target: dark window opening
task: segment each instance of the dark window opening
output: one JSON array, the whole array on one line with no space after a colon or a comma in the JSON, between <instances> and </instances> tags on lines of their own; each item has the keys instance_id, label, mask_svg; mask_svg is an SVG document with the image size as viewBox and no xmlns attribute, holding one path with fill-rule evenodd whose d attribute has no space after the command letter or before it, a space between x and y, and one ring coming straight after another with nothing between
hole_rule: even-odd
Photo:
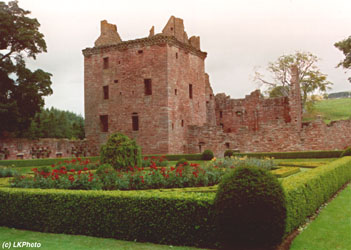
<instances>
[{"instance_id":1,"label":"dark window opening","mask_svg":"<svg viewBox=\"0 0 351 250\"><path fill-rule=\"evenodd\" d=\"M193 97L193 91L192 84L189 84L189 98L192 99Z\"/></svg>"},{"instance_id":2,"label":"dark window opening","mask_svg":"<svg viewBox=\"0 0 351 250\"><path fill-rule=\"evenodd\" d=\"M226 142L228 143L225 143L226 148L229 149L230 147L230 143Z\"/></svg>"},{"instance_id":3,"label":"dark window opening","mask_svg":"<svg viewBox=\"0 0 351 250\"><path fill-rule=\"evenodd\" d=\"M142 54L143 52L143 50L138 50L138 54Z\"/></svg>"},{"instance_id":4,"label":"dark window opening","mask_svg":"<svg viewBox=\"0 0 351 250\"><path fill-rule=\"evenodd\" d=\"M223 118L223 111L220 111L219 114L220 118Z\"/></svg>"},{"instance_id":5,"label":"dark window opening","mask_svg":"<svg viewBox=\"0 0 351 250\"><path fill-rule=\"evenodd\" d=\"M213 95L211 93L210 95L210 99L212 99Z\"/></svg>"},{"instance_id":6,"label":"dark window opening","mask_svg":"<svg viewBox=\"0 0 351 250\"><path fill-rule=\"evenodd\" d=\"M174 92L175 94L176 96L177 94L177 90L176 88Z\"/></svg>"},{"instance_id":7,"label":"dark window opening","mask_svg":"<svg viewBox=\"0 0 351 250\"><path fill-rule=\"evenodd\" d=\"M118 64L121 64L121 61L118 61Z\"/></svg>"},{"instance_id":8,"label":"dark window opening","mask_svg":"<svg viewBox=\"0 0 351 250\"><path fill-rule=\"evenodd\" d=\"M178 53L176 53L176 59L178 59Z\"/></svg>"},{"instance_id":9,"label":"dark window opening","mask_svg":"<svg viewBox=\"0 0 351 250\"><path fill-rule=\"evenodd\" d=\"M109 99L109 86L103 86L103 98L105 99Z\"/></svg>"},{"instance_id":10,"label":"dark window opening","mask_svg":"<svg viewBox=\"0 0 351 250\"><path fill-rule=\"evenodd\" d=\"M120 92L120 95L122 95L122 92Z\"/></svg>"},{"instance_id":11,"label":"dark window opening","mask_svg":"<svg viewBox=\"0 0 351 250\"><path fill-rule=\"evenodd\" d=\"M169 28L172 30L170 31L173 31L173 27Z\"/></svg>"},{"instance_id":12,"label":"dark window opening","mask_svg":"<svg viewBox=\"0 0 351 250\"><path fill-rule=\"evenodd\" d=\"M172 122L172 130L174 130L174 124Z\"/></svg>"},{"instance_id":13,"label":"dark window opening","mask_svg":"<svg viewBox=\"0 0 351 250\"><path fill-rule=\"evenodd\" d=\"M114 79L114 83L118 83L118 82L117 78L115 81Z\"/></svg>"},{"instance_id":14,"label":"dark window opening","mask_svg":"<svg viewBox=\"0 0 351 250\"><path fill-rule=\"evenodd\" d=\"M104 58L103 59L103 69L108 69L109 67L109 59L110 58L106 57Z\"/></svg>"},{"instance_id":15,"label":"dark window opening","mask_svg":"<svg viewBox=\"0 0 351 250\"><path fill-rule=\"evenodd\" d=\"M100 115L100 124L101 132L108 132L108 115Z\"/></svg>"},{"instance_id":16,"label":"dark window opening","mask_svg":"<svg viewBox=\"0 0 351 250\"><path fill-rule=\"evenodd\" d=\"M181 120L181 125L183 128L184 124L184 120Z\"/></svg>"},{"instance_id":17,"label":"dark window opening","mask_svg":"<svg viewBox=\"0 0 351 250\"><path fill-rule=\"evenodd\" d=\"M134 95L134 91L132 91L132 95Z\"/></svg>"},{"instance_id":18,"label":"dark window opening","mask_svg":"<svg viewBox=\"0 0 351 250\"><path fill-rule=\"evenodd\" d=\"M133 131L138 131L139 129L139 118L137 113L133 113L132 116L132 127Z\"/></svg>"},{"instance_id":19,"label":"dark window opening","mask_svg":"<svg viewBox=\"0 0 351 250\"><path fill-rule=\"evenodd\" d=\"M220 123L220 125L222 128L223 129L224 128L224 124L222 123Z\"/></svg>"},{"instance_id":20,"label":"dark window opening","mask_svg":"<svg viewBox=\"0 0 351 250\"><path fill-rule=\"evenodd\" d=\"M144 89L145 95L152 95L152 86L151 79L144 79Z\"/></svg>"}]
</instances>

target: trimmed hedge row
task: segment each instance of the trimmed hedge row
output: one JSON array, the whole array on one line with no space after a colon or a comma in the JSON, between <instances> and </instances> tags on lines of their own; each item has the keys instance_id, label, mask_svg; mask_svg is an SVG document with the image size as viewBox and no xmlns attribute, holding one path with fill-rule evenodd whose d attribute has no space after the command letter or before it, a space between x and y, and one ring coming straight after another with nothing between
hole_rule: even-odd
<instances>
[{"instance_id":1,"label":"trimmed hedge row","mask_svg":"<svg viewBox=\"0 0 351 250\"><path fill-rule=\"evenodd\" d=\"M234 153L233 156L242 157L244 156L258 158L270 157L274 157L276 159L288 159L309 158L338 158L345 151L341 150L337 150L333 151L312 151L292 152L270 152L250 153Z\"/></svg>"},{"instance_id":2,"label":"trimmed hedge row","mask_svg":"<svg viewBox=\"0 0 351 250\"><path fill-rule=\"evenodd\" d=\"M78 191L0 188L0 225L15 228L56 233L76 234L102 237L115 238L132 241L134 240L178 245L214 246L214 219L212 207L215 193L165 192L155 191Z\"/></svg>"},{"instance_id":3,"label":"trimmed hedge row","mask_svg":"<svg viewBox=\"0 0 351 250\"><path fill-rule=\"evenodd\" d=\"M291 232L300 225L304 224L307 217L312 215L321 205L329 200L332 195L340 189L343 185L351 180L351 157L344 157L328 164L289 178L283 179L282 184L285 191L287 206L286 231L287 234Z\"/></svg>"},{"instance_id":4,"label":"trimmed hedge row","mask_svg":"<svg viewBox=\"0 0 351 250\"><path fill-rule=\"evenodd\" d=\"M296 167L281 167L281 168L273 170L271 172L273 175L279 178L284 178L289 176L300 172L300 168Z\"/></svg>"},{"instance_id":5,"label":"trimmed hedge row","mask_svg":"<svg viewBox=\"0 0 351 250\"><path fill-rule=\"evenodd\" d=\"M202 154L183 154L179 155L143 155L143 157L153 157L151 156L159 157L163 156L169 161L177 161L183 158L189 161L193 161L202 160Z\"/></svg>"},{"instance_id":6,"label":"trimmed hedge row","mask_svg":"<svg viewBox=\"0 0 351 250\"><path fill-rule=\"evenodd\" d=\"M19 160L0 160L0 166L9 166L14 165L17 167L25 167L38 166L42 166L56 164L61 161L61 162L65 160L70 160L76 157L71 157L69 158L51 158L39 159ZM100 159L99 156L94 156L90 157L79 157L82 159L88 159L92 161L96 161Z\"/></svg>"}]
</instances>

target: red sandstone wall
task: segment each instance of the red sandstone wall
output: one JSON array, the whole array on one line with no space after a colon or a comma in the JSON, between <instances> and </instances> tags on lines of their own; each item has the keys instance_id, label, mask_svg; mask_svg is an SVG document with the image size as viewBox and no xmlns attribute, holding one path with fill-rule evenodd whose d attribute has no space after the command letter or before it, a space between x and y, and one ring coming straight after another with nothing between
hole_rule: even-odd
<instances>
[{"instance_id":1,"label":"red sandstone wall","mask_svg":"<svg viewBox=\"0 0 351 250\"><path fill-rule=\"evenodd\" d=\"M186 152L186 141L187 125L195 125L202 126L206 121L206 108L205 85L204 58L202 58L197 55L190 53L186 50L175 46L168 46L168 64L168 71L167 75L168 87L169 124L169 153L173 154ZM192 99L189 95L189 84L192 84Z\"/></svg>"},{"instance_id":2,"label":"red sandstone wall","mask_svg":"<svg viewBox=\"0 0 351 250\"><path fill-rule=\"evenodd\" d=\"M98 154L98 149L92 146L85 140L76 140L60 139L48 138L36 140L32 140L16 138L17 139L1 139L0 144L0 149L4 150L6 148L10 154L8 159L16 159L23 155L23 159L29 159L36 158L36 156L32 156L31 151L33 149L43 149L51 151L49 158L64 157L74 157L75 152L81 151L81 156L93 156Z\"/></svg>"},{"instance_id":3,"label":"red sandstone wall","mask_svg":"<svg viewBox=\"0 0 351 250\"><path fill-rule=\"evenodd\" d=\"M167 73L167 48L166 44L143 46L142 45L123 49L116 49L110 48L102 49L97 53L89 56L85 56L85 105L86 135L87 139L99 145L103 143L107 140L109 134L114 132L119 131L135 139L142 148L144 153L168 153L168 142ZM101 132L99 115L108 115L109 125L108 132ZM132 113L137 113L139 117L139 131L132 131ZM145 95L144 84L144 79L151 79L152 83L152 95ZM103 97L103 86L109 86L109 99L105 100ZM108 69L103 69L103 57L109 57L109 65Z\"/></svg>"},{"instance_id":4,"label":"red sandstone wall","mask_svg":"<svg viewBox=\"0 0 351 250\"><path fill-rule=\"evenodd\" d=\"M231 132L236 133L241 130L256 131L260 129L260 127L275 120L282 120L287 123L290 122L289 107L288 97L286 97L265 99L261 97L259 89L245 97L245 99L232 99L224 94L217 94L215 98L216 104L216 120L218 126L222 126L225 132Z\"/></svg>"},{"instance_id":5,"label":"red sandstone wall","mask_svg":"<svg viewBox=\"0 0 351 250\"><path fill-rule=\"evenodd\" d=\"M195 126L189 128L188 140L189 148L189 153L199 153L199 143L203 147L212 149L217 156L223 156L228 144L230 149L238 149L242 152L265 152L317 150L331 150L344 149L351 144L351 120L333 122L329 126L320 120L311 123L302 127L299 132L294 123L287 124L283 121L274 121L269 124L267 123L261 126L259 131L254 132L247 130L242 130L237 133L224 133L219 131L218 127L208 126L199 127Z\"/></svg>"}]
</instances>

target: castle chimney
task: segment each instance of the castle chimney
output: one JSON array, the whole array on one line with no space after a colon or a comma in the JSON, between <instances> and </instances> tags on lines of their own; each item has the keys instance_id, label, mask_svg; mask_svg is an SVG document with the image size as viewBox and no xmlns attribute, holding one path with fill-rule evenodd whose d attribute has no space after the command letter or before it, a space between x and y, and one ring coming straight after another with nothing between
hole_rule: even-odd
<instances>
[{"instance_id":1,"label":"castle chimney","mask_svg":"<svg viewBox=\"0 0 351 250\"><path fill-rule=\"evenodd\" d=\"M117 31L117 26L113 24L108 23L106 20L102 20L104 21L101 21L101 33L99 37L95 42L95 47L110 45L118 44L118 43L122 42L122 41Z\"/></svg>"},{"instance_id":2,"label":"castle chimney","mask_svg":"<svg viewBox=\"0 0 351 250\"><path fill-rule=\"evenodd\" d=\"M297 65L293 65L290 69L291 71L290 92L289 98L290 106L290 110L291 122L296 124L296 127L298 131L300 131L302 126L302 102L300 85L299 80L299 73Z\"/></svg>"}]
</instances>

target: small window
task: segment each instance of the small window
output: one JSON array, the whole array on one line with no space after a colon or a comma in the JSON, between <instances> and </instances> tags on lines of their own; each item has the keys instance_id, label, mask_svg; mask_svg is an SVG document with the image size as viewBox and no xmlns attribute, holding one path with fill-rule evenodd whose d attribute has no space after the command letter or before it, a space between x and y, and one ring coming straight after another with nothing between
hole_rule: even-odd
<instances>
[{"instance_id":1,"label":"small window","mask_svg":"<svg viewBox=\"0 0 351 250\"><path fill-rule=\"evenodd\" d=\"M212 99L213 95L211 93L210 95L210 99Z\"/></svg>"},{"instance_id":2,"label":"small window","mask_svg":"<svg viewBox=\"0 0 351 250\"><path fill-rule=\"evenodd\" d=\"M181 120L181 126L184 127L184 120Z\"/></svg>"},{"instance_id":3,"label":"small window","mask_svg":"<svg viewBox=\"0 0 351 250\"><path fill-rule=\"evenodd\" d=\"M106 99L104 100L109 99L109 86L103 86L103 98Z\"/></svg>"},{"instance_id":4,"label":"small window","mask_svg":"<svg viewBox=\"0 0 351 250\"><path fill-rule=\"evenodd\" d=\"M174 124L172 122L172 130L174 130Z\"/></svg>"},{"instance_id":5,"label":"small window","mask_svg":"<svg viewBox=\"0 0 351 250\"><path fill-rule=\"evenodd\" d=\"M108 132L108 115L101 115L100 118L100 124L101 132Z\"/></svg>"},{"instance_id":6,"label":"small window","mask_svg":"<svg viewBox=\"0 0 351 250\"><path fill-rule=\"evenodd\" d=\"M176 51L176 59L178 59L178 53Z\"/></svg>"},{"instance_id":7,"label":"small window","mask_svg":"<svg viewBox=\"0 0 351 250\"><path fill-rule=\"evenodd\" d=\"M222 128L223 129L224 128L224 124L222 123L220 123L220 125Z\"/></svg>"},{"instance_id":8,"label":"small window","mask_svg":"<svg viewBox=\"0 0 351 250\"><path fill-rule=\"evenodd\" d=\"M193 97L193 89L192 86L193 88L192 84L189 84L189 98L192 99Z\"/></svg>"},{"instance_id":9,"label":"small window","mask_svg":"<svg viewBox=\"0 0 351 250\"><path fill-rule=\"evenodd\" d=\"M177 95L177 89L174 90L175 95Z\"/></svg>"},{"instance_id":10,"label":"small window","mask_svg":"<svg viewBox=\"0 0 351 250\"><path fill-rule=\"evenodd\" d=\"M114 83L118 83L118 80L116 79L115 78Z\"/></svg>"},{"instance_id":11,"label":"small window","mask_svg":"<svg viewBox=\"0 0 351 250\"><path fill-rule=\"evenodd\" d=\"M144 79L144 89L145 95L152 95L152 86L151 79Z\"/></svg>"},{"instance_id":12,"label":"small window","mask_svg":"<svg viewBox=\"0 0 351 250\"><path fill-rule=\"evenodd\" d=\"M138 115L137 113L133 113L132 116L132 127L133 131L138 131L139 129L139 120Z\"/></svg>"},{"instance_id":13,"label":"small window","mask_svg":"<svg viewBox=\"0 0 351 250\"><path fill-rule=\"evenodd\" d=\"M228 150L230 147L230 143L226 142L225 145Z\"/></svg>"},{"instance_id":14,"label":"small window","mask_svg":"<svg viewBox=\"0 0 351 250\"><path fill-rule=\"evenodd\" d=\"M219 114L220 118L223 118L223 111L220 111Z\"/></svg>"},{"instance_id":15,"label":"small window","mask_svg":"<svg viewBox=\"0 0 351 250\"><path fill-rule=\"evenodd\" d=\"M143 52L143 50L138 50L138 54L142 54Z\"/></svg>"},{"instance_id":16,"label":"small window","mask_svg":"<svg viewBox=\"0 0 351 250\"><path fill-rule=\"evenodd\" d=\"M110 58L106 57L104 58L103 59L103 69L108 69L109 67L109 59Z\"/></svg>"}]
</instances>

